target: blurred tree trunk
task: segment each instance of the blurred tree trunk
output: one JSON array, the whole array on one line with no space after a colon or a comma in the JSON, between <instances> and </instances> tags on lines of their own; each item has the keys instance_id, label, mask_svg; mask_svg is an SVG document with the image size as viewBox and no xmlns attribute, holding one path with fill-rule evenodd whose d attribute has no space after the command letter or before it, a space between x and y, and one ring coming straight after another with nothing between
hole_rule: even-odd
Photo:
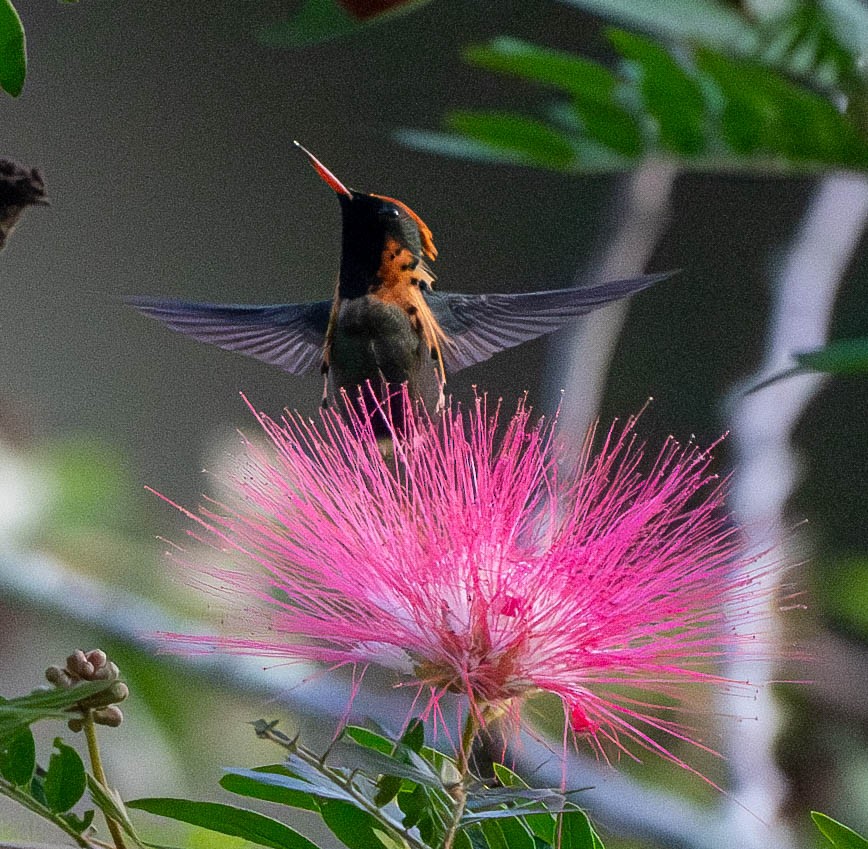
<instances>
[{"instance_id":1,"label":"blurred tree trunk","mask_svg":"<svg viewBox=\"0 0 868 849\"><path fill-rule=\"evenodd\" d=\"M833 307L844 274L858 246L868 217L868 181L861 176L840 174L827 177L818 186L790 248L773 281L773 302L764 360L750 385L792 366L792 355L799 351L822 347L827 343ZM778 381L748 396L737 390L731 403L732 440L736 453L731 502L736 518L745 530L747 547L754 552L768 552L753 568L803 560L805 554L793 552L794 535L785 507L800 478L800 461L790 441L796 425L826 377L810 373ZM743 721L726 739L725 752L730 770L733 799L726 808L733 831L733 845L750 849L772 846L783 849L795 846L793 836L780 817L787 794L787 784L776 763L773 747L781 725L780 711L768 686L750 703L756 721ZM783 658L787 642L775 609L764 647L770 659L762 669L755 660L732 655L724 674L733 681L775 681L777 664L773 658ZM721 714L743 716L746 710L743 694L722 698L719 707ZM779 605L785 605L782 569L772 569L764 580L775 582Z\"/></svg>"},{"instance_id":2,"label":"blurred tree trunk","mask_svg":"<svg viewBox=\"0 0 868 849\"><path fill-rule=\"evenodd\" d=\"M559 334L549 361L556 364L548 380L548 406L555 407L561 403L561 391L565 392L559 418L559 432L566 441L581 446L590 425L597 415L607 380L610 364L629 309L629 300L620 300L581 319L577 329ZM576 274L578 284L584 279L599 281L632 277L643 274L665 229L669 218L670 198L678 171L674 163L652 158L629 175L615 202L612 218L612 235L606 241L597 260L587 273Z\"/></svg>"}]
</instances>

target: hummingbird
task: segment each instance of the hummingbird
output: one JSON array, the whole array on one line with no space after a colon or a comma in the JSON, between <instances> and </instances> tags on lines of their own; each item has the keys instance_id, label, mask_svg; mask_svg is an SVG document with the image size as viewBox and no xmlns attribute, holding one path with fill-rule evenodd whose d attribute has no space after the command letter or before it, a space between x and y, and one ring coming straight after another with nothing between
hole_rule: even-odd
<instances>
[{"instance_id":1,"label":"hummingbird","mask_svg":"<svg viewBox=\"0 0 868 849\"><path fill-rule=\"evenodd\" d=\"M404 414L394 389L406 384L409 397L435 412L443 408L446 376L491 357L497 353L556 330L572 319L644 289L671 275L653 274L594 285L516 294L465 294L437 291L431 265L438 255L430 228L404 203L391 197L349 189L307 149L294 142L339 201L343 222L339 275L332 299L299 303L256 305L197 303L147 296L126 299L136 310L196 339L251 356L295 375L319 366L325 377L323 406L339 406L343 398L360 413L386 412L394 427L400 427ZM386 422L380 419L378 433L385 434Z\"/></svg>"}]
</instances>

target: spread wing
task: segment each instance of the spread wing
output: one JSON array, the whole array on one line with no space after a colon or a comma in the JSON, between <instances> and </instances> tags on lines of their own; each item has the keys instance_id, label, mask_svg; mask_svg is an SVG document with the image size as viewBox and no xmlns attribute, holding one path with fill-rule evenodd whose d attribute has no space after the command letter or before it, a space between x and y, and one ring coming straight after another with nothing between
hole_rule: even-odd
<instances>
[{"instance_id":1,"label":"spread wing","mask_svg":"<svg viewBox=\"0 0 868 849\"><path fill-rule=\"evenodd\" d=\"M642 290L670 276L674 272L668 272L586 286L527 293L467 295L424 289L424 296L438 322L451 341L441 348L446 369L453 372L487 359L498 352L557 330L573 318L584 315L609 303Z\"/></svg>"},{"instance_id":2,"label":"spread wing","mask_svg":"<svg viewBox=\"0 0 868 849\"><path fill-rule=\"evenodd\" d=\"M143 314L161 321L169 328L205 342L253 357L293 374L302 374L321 362L325 337L332 301L321 301L298 304L268 305L222 305L146 297L132 297L126 302Z\"/></svg>"}]
</instances>

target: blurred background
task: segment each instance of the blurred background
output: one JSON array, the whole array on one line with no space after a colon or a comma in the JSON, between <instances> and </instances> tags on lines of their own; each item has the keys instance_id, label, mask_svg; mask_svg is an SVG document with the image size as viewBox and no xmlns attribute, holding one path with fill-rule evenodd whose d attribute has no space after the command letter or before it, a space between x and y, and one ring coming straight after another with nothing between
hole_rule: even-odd
<instances>
[{"instance_id":1,"label":"blurred background","mask_svg":"<svg viewBox=\"0 0 868 849\"><path fill-rule=\"evenodd\" d=\"M735 512L796 564L786 577L808 609L785 618L783 644L797 643L813 660L770 677L811 679L811 685L777 685L767 758L781 770L768 794L790 846L814 846L805 812L818 808L864 831L868 824L868 382L858 377L797 377L744 397L748 384L792 365L794 353L867 333L865 185L860 177L829 176L843 167L864 171L866 159L777 161L763 150L754 163L710 152L701 163L649 148L615 162L552 162L506 143L439 133L449 110L512 109L543 113L553 93L527 80L485 72L461 52L504 35L590 58L611 69L621 61L591 3L434 1L324 43L280 46L273 27L296 11L289 3L232 1L149 4L95 0L83 4L20 3L31 60L22 97L0 100L0 154L42 169L52 207L30 209L0 256L0 679L6 697L38 686L44 669L78 647L107 648L132 682L126 722L107 746L110 777L125 796L219 793L220 766L264 763L275 756L244 724L263 715L303 726L314 740L329 740L343 706L327 717L306 715L303 672L220 663L202 668L156 655L136 635L213 613L162 557L166 540L183 540L184 518L144 490L147 486L193 508L236 448L236 430L256 431L239 391L272 416L286 406L314 413L323 387L318 373L298 378L171 333L122 305L127 295L148 294L221 302L280 302L326 298L334 286L340 248L338 204L290 144L297 137L348 185L405 200L430 225L440 250L437 285L452 291L520 291L564 286L598 277L677 269L682 272L608 313L465 370L449 383L455 398L468 399L477 385L508 404L526 390L536 410L552 412L563 397L565 438L578 448L585 423L635 413L653 396L640 430L653 446L670 435L708 445L729 429L734 433L718 450L720 472L734 474ZM682 837L667 833L641 805L630 823L588 795L589 809L610 847L786 845L753 837L715 845L708 824L731 815L732 802L690 775L648 760L594 773L602 799L626 773L633 789L689 799ZM708 731L729 760L699 765L739 797L739 753L730 746L747 724ZM0 800L0 838L49 839L48 829ZM779 433L784 455L757 455L770 430ZM720 5L755 22L756 10ZM218 845L191 833L188 845Z\"/></svg>"}]
</instances>

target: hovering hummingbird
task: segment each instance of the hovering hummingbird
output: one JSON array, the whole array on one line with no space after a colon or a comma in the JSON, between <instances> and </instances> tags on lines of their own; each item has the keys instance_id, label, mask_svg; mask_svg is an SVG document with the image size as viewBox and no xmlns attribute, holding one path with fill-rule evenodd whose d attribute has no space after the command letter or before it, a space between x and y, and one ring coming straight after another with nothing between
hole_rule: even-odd
<instances>
[{"instance_id":1,"label":"hovering hummingbird","mask_svg":"<svg viewBox=\"0 0 868 849\"><path fill-rule=\"evenodd\" d=\"M387 387L407 384L410 397L422 401L431 412L442 407L446 376L504 350L556 330L570 320L643 289L670 275L655 274L589 286L516 294L463 294L435 291L430 263L438 256L431 231L418 215L400 200L349 189L311 153L295 141L324 182L338 195L342 214L342 249L338 281L332 300L272 305L221 305L148 297L133 297L127 301L143 314L157 319L174 330L226 349L240 352L298 375L319 365L325 376L324 405L334 404L344 393L357 408L363 404L369 412L390 397ZM391 409L391 415L400 421L401 410Z\"/></svg>"}]
</instances>

